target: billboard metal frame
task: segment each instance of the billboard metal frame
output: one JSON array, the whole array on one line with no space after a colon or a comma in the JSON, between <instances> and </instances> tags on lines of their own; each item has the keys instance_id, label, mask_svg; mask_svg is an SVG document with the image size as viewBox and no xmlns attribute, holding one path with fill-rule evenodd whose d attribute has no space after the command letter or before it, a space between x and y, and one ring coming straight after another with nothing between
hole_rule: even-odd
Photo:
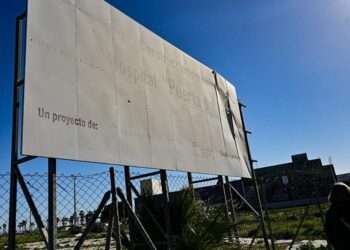
<instances>
[{"instance_id":1,"label":"billboard metal frame","mask_svg":"<svg viewBox=\"0 0 350 250\"><path fill-rule=\"evenodd\" d=\"M12 128L11 163L10 196L8 249L16 249L16 219L17 197L17 183L21 188L38 227L40 233L43 237L46 246L49 250L53 250L57 248L56 189L56 158L48 158L48 231L46 229L21 173L20 169L20 165L38 157L35 156L27 156L21 157L18 149L20 121L21 88L23 88L25 83L21 78L22 66L23 39L24 21L27 16L27 11L16 17L15 61L14 64L14 80ZM146 231L144 230L132 208L132 191L138 198L140 195L130 180L132 180L154 175L160 175L163 196L163 200L165 205L165 230L161 230L166 237L166 242L159 242L158 244L166 244L168 249L174 249L170 219L169 200L169 194L166 170L160 170L150 173L137 176L130 176L130 166L124 166L126 193L126 198L119 188L115 187L114 174L114 170L110 170L111 182L111 190L106 193L100 204L105 205L112 194L112 203L113 211L118 211L117 206L118 206L117 195L126 206L132 219L129 223L130 227L131 250L135 247L133 240L135 229L138 229L144 237L149 248L156 249L154 244L150 239ZM236 195L259 217L264 239L266 249L270 249L263 211L253 165L257 161L252 160L247 135L251 133L245 129L243 114L242 109L244 105L239 102L239 107L248 154L254 189L258 203L258 212L253 207L245 198L241 196L237 190L233 188L229 181L228 176L225 176L225 183L222 175L212 178L197 181L193 181L192 177L192 173L187 173L189 187L194 190L193 184L204 181L213 180L217 180L222 189L227 216L233 216L234 221L236 218L235 210L233 205L229 206L226 193L225 186L228 188L228 197L232 200L233 196L232 191ZM113 226L108 227L107 241L105 249L109 249L110 240L112 235L117 241L117 248L120 248L120 239L117 235L113 234ZM114 213L110 218L118 232L118 213ZM75 248L79 250L88 232L88 228L79 240ZM230 242L233 242L233 235L239 240L238 230L230 234ZM156 220L151 211L148 211L156 225L161 229L161 225ZM216 72L213 73L216 81Z\"/></svg>"},{"instance_id":2,"label":"billboard metal frame","mask_svg":"<svg viewBox=\"0 0 350 250\"><path fill-rule=\"evenodd\" d=\"M262 229L264 238L264 243L267 249L269 249L268 235L266 230L266 226L264 213L262 207L261 199L257 182L256 176L254 170L253 163L258 161L252 159L251 153L248 141L248 136L246 136L252 132L247 131L243 117L243 113L242 108L243 108L247 107L243 104L239 102L239 108L240 114L242 118L242 124L246 143L249 161L250 169L251 169L251 173L254 189L255 191L258 204L258 211L261 222Z\"/></svg>"}]
</instances>

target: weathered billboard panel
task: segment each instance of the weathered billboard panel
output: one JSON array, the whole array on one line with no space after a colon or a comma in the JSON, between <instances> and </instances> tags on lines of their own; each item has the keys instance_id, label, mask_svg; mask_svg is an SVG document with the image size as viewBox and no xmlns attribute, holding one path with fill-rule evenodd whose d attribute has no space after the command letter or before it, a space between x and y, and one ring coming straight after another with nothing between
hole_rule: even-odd
<instances>
[{"instance_id":1,"label":"weathered billboard panel","mask_svg":"<svg viewBox=\"0 0 350 250\"><path fill-rule=\"evenodd\" d=\"M235 88L218 74L216 81L211 69L202 64L153 33L102 0L28 0L28 7L26 61L22 153L28 155L135 166L224 175L250 177L247 153Z\"/></svg>"}]
</instances>

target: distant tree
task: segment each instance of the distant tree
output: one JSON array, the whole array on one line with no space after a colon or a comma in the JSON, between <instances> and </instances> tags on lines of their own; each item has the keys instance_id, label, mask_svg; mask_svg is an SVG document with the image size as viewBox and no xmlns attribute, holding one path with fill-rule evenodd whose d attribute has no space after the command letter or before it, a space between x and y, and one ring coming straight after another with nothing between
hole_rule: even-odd
<instances>
[{"instance_id":1,"label":"distant tree","mask_svg":"<svg viewBox=\"0 0 350 250\"><path fill-rule=\"evenodd\" d=\"M68 218L67 217L63 217L62 220L62 226L65 227L67 226Z\"/></svg>"},{"instance_id":2,"label":"distant tree","mask_svg":"<svg viewBox=\"0 0 350 250\"><path fill-rule=\"evenodd\" d=\"M73 226L74 224L74 216L72 216L74 215L70 216L69 220L70 226Z\"/></svg>"},{"instance_id":3,"label":"distant tree","mask_svg":"<svg viewBox=\"0 0 350 250\"><path fill-rule=\"evenodd\" d=\"M73 213L73 224L76 225L78 221L78 217L76 213Z\"/></svg>"},{"instance_id":4,"label":"distant tree","mask_svg":"<svg viewBox=\"0 0 350 250\"><path fill-rule=\"evenodd\" d=\"M21 222L19 222L18 226L20 234L22 231L23 223Z\"/></svg>"},{"instance_id":5,"label":"distant tree","mask_svg":"<svg viewBox=\"0 0 350 250\"><path fill-rule=\"evenodd\" d=\"M6 234L7 234L7 225L5 222L2 226L3 230L3 233Z\"/></svg>"},{"instance_id":6,"label":"distant tree","mask_svg":"<svg viewBox=\"0 0 350 250\"><path fill-rule=\"evenodd\" d=\"M69 220L70 226L76 225L77 220L77 216L76 213L73 213L72 216L70 216Z\"/></svg>"},{"instance_id":7,"label":"distant tree","mask_svg":"<svg viewBox=\"0 0 350 250\"><path fill-rule=\"evenodd\" d=\"M32 232L33 230L33 228L35 224L32 222L29 224L29 231Z\"/></svg>"},{"instance_id":8,"label":"distant tree","mask_svg":"<svg viewBox=\"0 0 350 250\"><path fill-rule=\"evenodd\" d=\"M22 223L24 230L25 233L27 230L26 225L27 227L27 221L25 220L23 220Z\"/></svg>"},{"instance_id":9,"label":"distant tree","mask_svg":"<svg viewBox=\"0 0 350 250\"><path fill-rule=\"evenodd\" d=\"M90 224L89 223L91 220L93 216L93 212L92 211L88 211L88 212L85 217L86 224Z\"/></svg>"},{"instance_id":10,"label":"distant tree","mask_svg":"<svg viewBox=\"0 0 350 250\"><path fill-rule=\"evenodd\" d=\"M80 220L80 224L83 225L84 223L85 218L85 214L84 211L80 211L79 214Z\"/></svg>"}]
</instances>

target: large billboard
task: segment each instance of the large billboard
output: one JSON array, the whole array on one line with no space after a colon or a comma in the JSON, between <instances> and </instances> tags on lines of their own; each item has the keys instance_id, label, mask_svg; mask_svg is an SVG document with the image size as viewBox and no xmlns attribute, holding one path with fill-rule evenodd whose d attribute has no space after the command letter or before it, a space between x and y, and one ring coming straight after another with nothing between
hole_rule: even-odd
<instances>
[{"instance_id":1,"label":"large billboard","mask_svg":"<svg viewBox=\"0 0 350 250\"><path fill-rule=\"evenodd\" d=\"M24 103L23 122L22 154L63 159L105 163L234 176L250 177L248 157L235 88L220 75L214 75L212 70L167 42L102 0L28 0L28 7Z\"/></svg>"}]
</instances>

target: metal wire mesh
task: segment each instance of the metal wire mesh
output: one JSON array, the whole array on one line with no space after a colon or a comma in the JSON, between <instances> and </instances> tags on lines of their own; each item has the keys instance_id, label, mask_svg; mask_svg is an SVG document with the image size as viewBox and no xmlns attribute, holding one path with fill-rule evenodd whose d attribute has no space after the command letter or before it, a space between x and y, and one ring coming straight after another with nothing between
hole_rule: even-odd
<instances>
[{"instance_id":1,"label":"metal wire mesh","mask_svg":"<svg viewBox=\"0 0 350 250\"><path fill-rule=\"evenodd\" d=\"M72 249L97 208L104 194L110 190L110 176L108 171L96 174L88 175L70 175L62 174L57 176L57 209L58 249ZM263 248L263 241L259 218L255 212L236 194L232 191L232 201L227 184L225 191L228 198L229 215L233 217L237 223L233 233L233 238L238 239L241 245L249 246L253 242L253 249ZM16 236L16 243L19 249L45 249L45 244L39 232L32 213L19 185L18 187L17 201ZM47 173L36 173L32 174L25 174L23 177L44 224L47 228L48 208L48 177ZM193 175L193 187L197 198L209 205L219 206L224 203L222 187L216 176L202 175ZM8 226L10 173L2 173L0 177L1 194L0 199L0 249L6 248L7 242ZM130 180L138 193L162 197L161 176L157 174L150 176ZM107 224L99 217L83 245L83 249L104 249ZM170 197L174 197L183 189L189 187L187 173L175 173L167 172L167 181ZM115 171L115 184L125 192L125 177L123 171ZM128 217L126 211L120 211L122 230L128 233ZM248 189L242 191L233 178L229 178L230 183L242 194L254 192ZM140 201L133 191L133 204L136 214L140 205ZM131 172L131 177L137 176L142 173ZM272 221L278 216L277 212L273 212ZM292 236L289 228L289 239ZM318 228L322 234L322 228ZM112 245L116 244L112 239ZM298 221L299 217L294 219Z\"/></svg>"},{"instance_id":2,"label":"metal wire mesh","mask_svg":"<svg viewBox=\"0 0 350 250\"><path fill-rule=\"evenodd\" d=\"M98 206L104 194L110 190L110 179L108 172L90 175L57 175L57 210L58 248L72 248L75 244L77 239L86 226L93 213ZM19 186L18 185L17 204L17 214L16 243L20 248L29 249L44 249L45 247L43 239L40 234L32 214L25 198ZM48 178L46 173L40 174L37 173L33 174L27 174L23 176L26 184L32 197L44 224L47 228L48 208L47 194ZM0 174L1 193L0 200L0 222L1 226L0 239L0 249L6 247L7 242L9 199L10 173ZM88 238L84 243L83 248L91 248L96 249L104 245L105 237L105 226L98 220L94 226ZM117 186L124 188L124 176L122 172L116 172L115 177Z\"/></svg>"}]
</instances>

